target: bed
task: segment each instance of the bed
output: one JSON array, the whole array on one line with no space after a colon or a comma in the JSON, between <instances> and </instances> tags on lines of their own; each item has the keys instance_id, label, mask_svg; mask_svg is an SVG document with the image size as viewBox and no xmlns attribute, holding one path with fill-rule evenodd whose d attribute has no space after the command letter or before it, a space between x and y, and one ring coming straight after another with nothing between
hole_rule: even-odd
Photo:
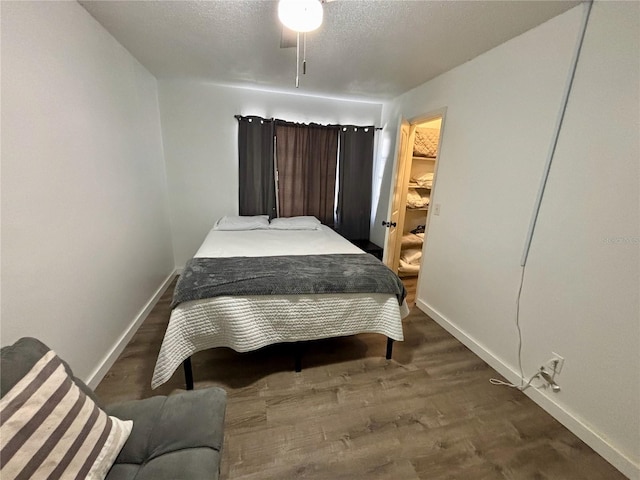
<instances>
[{"instance_id":1,"label":"bed","mask_svg":"<svg viewBox=\"0 0 640 480\"><path fill-rule=\"evenodd\" d=\"M324 281L319 293L306 293L297 286L300 282L274 290L267 294L251 295L244 287L247 277L252 277L253 265L267 263L272 267L286 261L293 262L294 267L285 267L294 271L303 264L336 259L372 264L372 258L380 269L381 262L352 244L326 226L313 223L313 229L277 229L267 222L267 227L248 230L221 230L213 227L194 257L187 265L177 285L170 319L157 360L151 384L155 388L166 382L184 361L187 386L192 388L190 356L199 351L219 347L228 347L238 352L252 351L271 344L312 340L370 332L384 334L388 339L387 357L392 341L403 341L402 320L409 312L403 294L362 292L336 293L324 287L334 285L334 281ZM201 284L180 297L179 287L182 280L197 277L201 263L216 262L214 270L237 277L221 282L222 293L212 297L199 298L204 290ZM291 275L276 275L287 279Z\"/></svg>"}]
</instances>

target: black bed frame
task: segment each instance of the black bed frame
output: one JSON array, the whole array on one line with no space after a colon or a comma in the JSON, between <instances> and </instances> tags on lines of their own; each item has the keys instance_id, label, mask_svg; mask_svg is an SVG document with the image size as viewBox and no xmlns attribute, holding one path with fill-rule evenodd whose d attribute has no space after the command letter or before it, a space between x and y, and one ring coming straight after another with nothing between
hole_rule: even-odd
<instances>
[{"instance_id":1,"label":"black bed frame","mask_svg":"<svg viewBox=\"0 0 640 480\"><path fill-rule=\"evenodd\" d=\"M188 357L183 363L186 387L187 390L193 390L194 387L191 357ZM301 372L302 368L302 342L295 342L294 347L294 364L295 372ZM390 338L387 338L386 355L386 359L390 360L392 357L393 344L394 340Z\"/></svg>"}]
</instances>

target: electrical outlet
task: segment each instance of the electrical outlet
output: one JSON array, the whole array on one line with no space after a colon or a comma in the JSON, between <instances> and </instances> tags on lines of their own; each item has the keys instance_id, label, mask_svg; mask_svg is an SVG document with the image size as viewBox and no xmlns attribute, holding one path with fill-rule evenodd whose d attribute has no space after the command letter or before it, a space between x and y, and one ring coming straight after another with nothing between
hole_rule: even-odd
<instances>
[{"instance_id":1,"label":"electrical outlet","mask_svg":"<svg viewBox=\"0 0 640 480\"><path fill-rule=\"evenodd\" d=\"M433 214L436 215L440 215L440 205L441 204L437 203L435 205L434 203Z\"/></svg>"},{"instance_id":2,"label":"electrical outlet","mask_svg":"<svg viewBox=\"0 0 640 480\"><path fill-rule=\"evenodd\" d=\"M560 373L563 367L565 358L561 356L554 352L552 352L552 357L547 361L546 366L547 368L556 374Z\"/></svg>"},{"instance_id":3,"label":"electrical outlet","mask_svg":"<svg viewBox=\"0 0 640 480\"><path fill-rule=\"evenodd\" d=\"M541 367L539 372L541 379L547 383L542 387L546 388L550 386L553 392L558 392L562 389L556 382L554 378L556 373L550 374L544 367Z\"/></svg>"}]
</instances>

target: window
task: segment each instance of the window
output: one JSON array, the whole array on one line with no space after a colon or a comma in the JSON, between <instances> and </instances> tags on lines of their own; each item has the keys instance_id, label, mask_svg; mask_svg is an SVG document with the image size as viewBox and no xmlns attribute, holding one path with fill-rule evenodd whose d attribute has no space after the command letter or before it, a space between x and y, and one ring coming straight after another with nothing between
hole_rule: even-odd
<instances>
[{"instance_id":1,"label":"window","mask_svg":"<svg viewBox=\"0 0 640 480\"><path fill-rule=\"evenodd\" d=\"M285 217L301 215L314 215L324 224L333 227L346 238L354 240L367 240L370 226L374 127L343 126L339 125L300 124L278 120L236 116L239 122L238 146L239 152L239 202L241 215L253 215L266 214Z\"/></svg>"}]
</instances>

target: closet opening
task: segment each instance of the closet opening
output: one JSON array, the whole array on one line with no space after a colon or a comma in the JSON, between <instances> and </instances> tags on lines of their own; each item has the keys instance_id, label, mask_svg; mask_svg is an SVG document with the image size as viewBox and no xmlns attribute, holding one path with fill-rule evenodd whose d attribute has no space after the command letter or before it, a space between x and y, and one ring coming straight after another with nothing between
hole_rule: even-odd
<instances>
[{"instance_id":1,"label":"closet opening","mask_svg":"<svg viewBox=\"0 0 640 480\"><path fill-rule=\"evenodd\" d=\"M386 249L389 253L385 263L404 280L409 280L419 275L426 235L428 235L428 219L433 212L432 204L443 119L443 113L411 122L403 121L400 129L398 155L396 162L396 172L392 198L391 219L387 224L388 229Z\"/></svg>"},{"instance_id":2,"label":"closet opening","mask_svg":"<svg viewBox=\"0 0 640 480\"><path fill-rule=\"evenodd\" d=\"M408 182L406 186L407 193L405 203L405 218L403 224L399 260L398 274L402 277L409 277L418 276L420 268L429 208L431 204L431 199L442 119L442 117L416 125L411 154Z\"/></svg>"}]
</instances>

